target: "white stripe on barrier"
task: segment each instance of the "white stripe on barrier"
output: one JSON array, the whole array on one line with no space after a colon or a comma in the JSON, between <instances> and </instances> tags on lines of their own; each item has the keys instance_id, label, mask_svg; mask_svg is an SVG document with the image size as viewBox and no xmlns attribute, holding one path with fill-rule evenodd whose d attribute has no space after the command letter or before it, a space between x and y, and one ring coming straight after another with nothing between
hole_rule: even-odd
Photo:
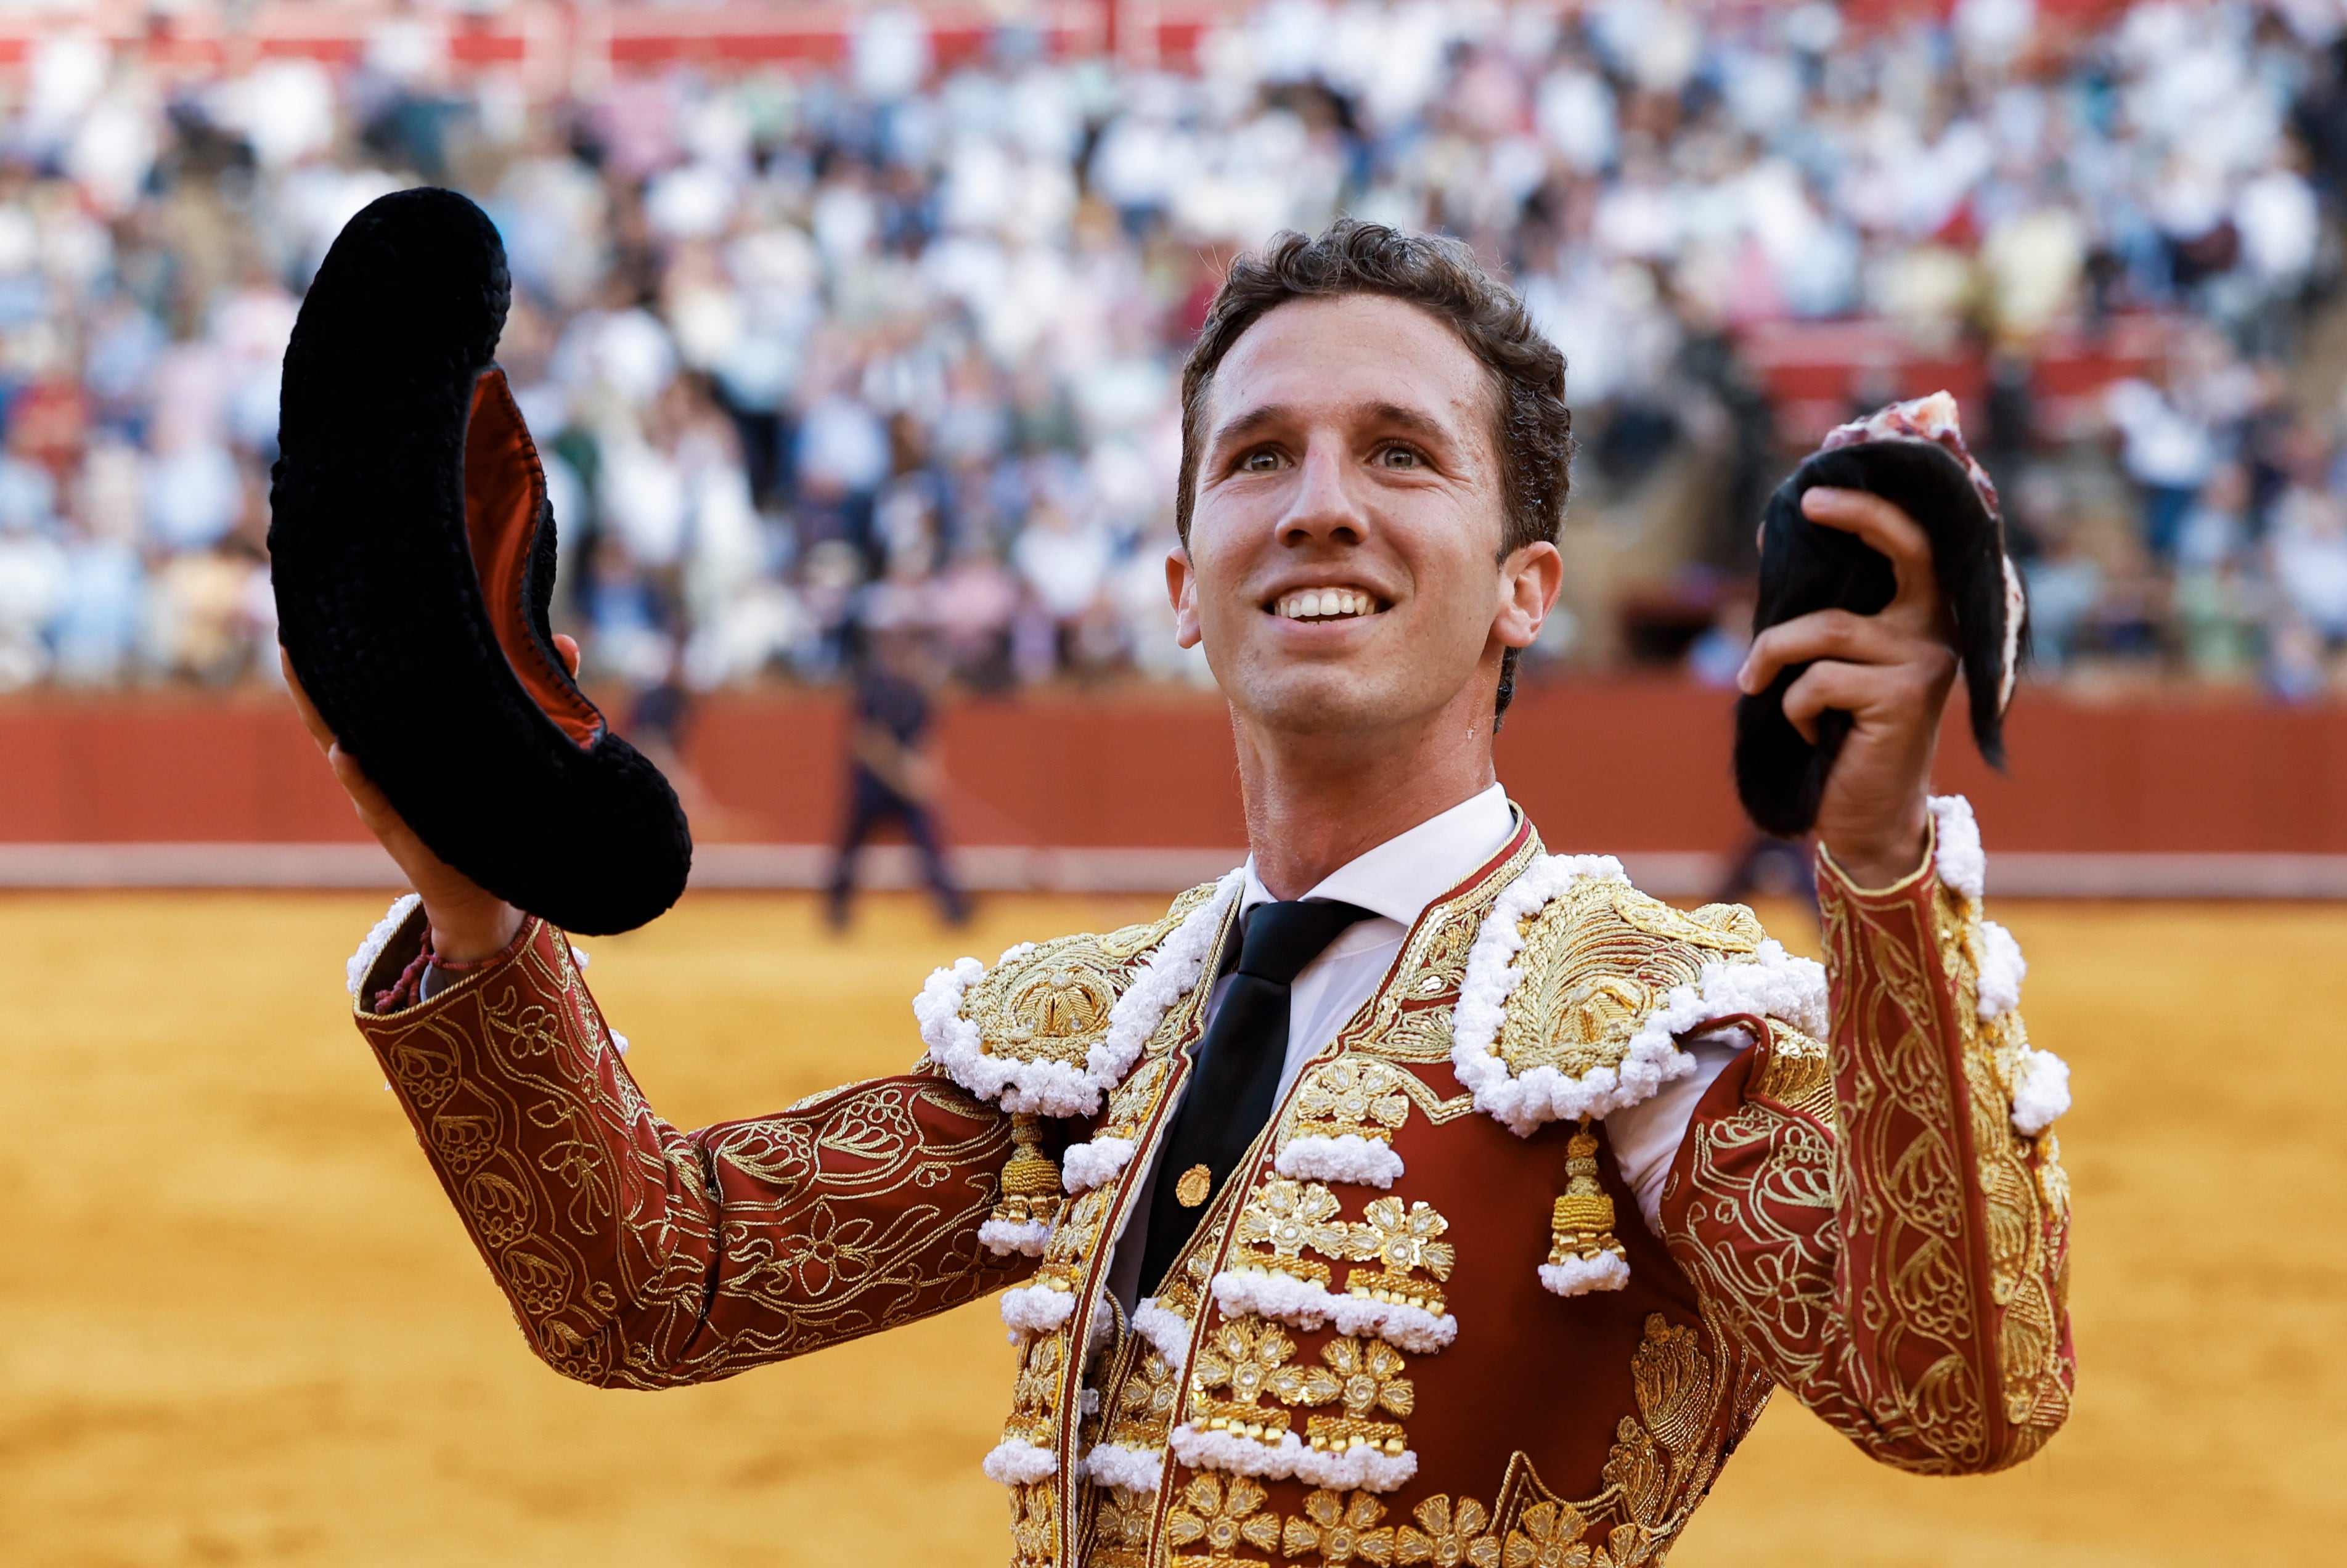
<instances>
[{"instance_id":1,"label":"white stripe on barrier","mask_svg":"<svg viewBox=\"0 0 2347 1568\"><path fill-rule=\"evenodd\" d=\"M396 889L405 884L388 857L373 845L282 843L0 843L0 889L174 888ZM2077 854L2001 851L1994 856L1993 903L2022 898L2347 899L2347 856L2286 854ZM955 872L966 886L979 892L1166 893L1211 880L1245 856L1244 848L1051 848L977 845L952 852ZM697 847L692 886L700 890L781 890L820 888L829 881L834 856L827 845L711 844ZM1716 895L1726 857L1701 852L1624 854L1620 857L1633 883L1655 896L1701 898ZM866 889L906 889L922 886L917 860L909 846L882 844L863 853L856 879Z\"/></svg>"}]
</instances>

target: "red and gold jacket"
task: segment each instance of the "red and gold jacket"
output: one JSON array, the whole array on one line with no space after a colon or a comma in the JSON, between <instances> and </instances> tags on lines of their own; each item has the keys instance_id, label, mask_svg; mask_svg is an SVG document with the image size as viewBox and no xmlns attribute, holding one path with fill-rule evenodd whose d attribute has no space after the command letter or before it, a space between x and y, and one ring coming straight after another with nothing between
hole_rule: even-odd
<instances>
[{"instance_id":1,"label":"red and gold jacket","mask_svg":"<svg viewBox=\"0 0 2347 1568\"><path fill-rule=\"evenodd\" d=\"M2074 1375L2065 1306L2068 1198L2049 1123L2066 1104L2066 1069L2029 1045L2014 1009L2023 966L2010 937L1982 916L1980 841L1962 800L1939 800L1926 866L1892 888L1860 891L1820 856L1826 966L1788 956L1739 906L1679 912L1635 892L1610 858L1546 856L1530 827L1419 918L1378 991L1303 1070L1159 1292L1127 1315L1105 1278L1184 1077L1240 887L1237 875L1183 895L1159 922L1021 948L938 972L915 1004L928 1050L913 1071L817 1095L778 1115L682 1132L644 1104L559 933L533 919L499 959L413 1003L421 917L395 908L351 965L358 1021L535 1351L569 1377L639 1389L709 1380L917 1318L995 1290L1022 1353L1002 1440L982 1462L1010 1491L1014 1563L1189 1568L1275 1562L1620 1567L1659 1561L1778 1385L1885 1463L1929 1474L1988 1471L2027 1458L2065 1419ZM1733 1027L1752 1040L1701 1097L1650 1231L1614 1167L1602 1119L1694 1069L1679 1040Z\"/></svg>"}]
</instances>

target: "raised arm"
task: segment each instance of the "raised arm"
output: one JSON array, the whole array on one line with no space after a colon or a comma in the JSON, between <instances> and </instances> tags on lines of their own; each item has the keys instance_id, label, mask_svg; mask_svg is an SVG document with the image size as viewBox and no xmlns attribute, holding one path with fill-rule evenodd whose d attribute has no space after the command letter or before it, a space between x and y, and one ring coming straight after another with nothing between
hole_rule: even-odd
<instances>
[{"instance_id":1,"label":"raised arm","mask_svg":"<svg viewBox=\"0 0 2347 1568\"><path fill-rule=\"evenodd\" d=\"M1665 1236L1712 1313L1809 1406L1877 1458L1912 1471L1944 1473L1996 1470L2033 1453L2065 1419L2074 1375L2066 1320L2067 1191L2049 1125L2067 1102L2066 1068L2030 1048L2015 1009L2023 965L2011 938L1981 914L1983 856L1968 804L1926 797L1938 729L1957 670L1952 617L1935 580L1929 541L1913 518L1877 495L1813 487L1801 502L1811 521L1853 533L1891 562L1897 591L1879 614L1822 610L1771 627L1757 638L1738 682L1747 693L1766 691L1782 669L1807 664L1782 697L1786 717L1814 743L1821 713L1836 709L1851 720L1815 815L1830 999L1830 1050L1775 1020L1758 1020L1761 1043L1706 1091L1665 1194Z\"/></svg>"},{"instance_id":2,"label":"raised arm","mask_svg":"<svg viewBox=\"0 0 2347 1568\"><path fill-rule=\"evenodd\" d=\"M653 1114L630 1078L561 932L497 899L434 855L339 745L288 665L285 671L297 707L358 813L416 888L354 959L350 982L360 1031L376 1053L433 1166L537 1354L563 1374L597 1385L649 1388L709 1380L926 1316L1014 1281L1035 1266L1015 1253L1001 1262L978 1241L1012 1152L1011 1121L945 1079L920 1072L847 1086L770 1117L683 1132ZM559 635L554 641L575 674L578 645ZM426 950L445 968L425 987Z\"/></svg>"},{"instance_id":3,"label":"raised arm","mask_svg":"<svg viewBox=\"0 0 2347 1568\"><path fill-rule=\"evenodd\" d=\"M536 1353L563 1374L600 1386L651 1388L709 1380L911 1320L985 1294L1031 1271L1031 1259L998 1260L978 1242L1011 1148L1010 1120L944 1079L917 1072L836 1089L777 1115L683 1132L654 1114L637 1090L560 932L532 917L501 952L422 1002L402 1005L426 927L417 909L357 965L357 1022L414 1124L419 1142ZM388 991L390 1011L370 1007Z\"/></svg>"},{"instance_id":4,"label":"raised arm","mask_svg":"<svg viewBox=\"0 0 2347 1568\"><path fill-rule=\"evenodd\" d=\"M1860 890L1824 856L1819 878L1831 997L1831 1048L1768 1020L1760 1042L1706 1091L1665 1194L1665 1237L1713 1317L1800 1400L1875 1458L1911 1471L1965 1474L2004 1468L2033 1454L2065 1419L2075 1371L2066 1317L2068 1194L2050 1122L2066 1102L2066 1070L2029 1045L2016 1009L2020 959L2009 936L1980 917L1977 835L1961 802L1941 803L1934 856L1919 872L1886 890Z\"/></svg>"}]
</instances>

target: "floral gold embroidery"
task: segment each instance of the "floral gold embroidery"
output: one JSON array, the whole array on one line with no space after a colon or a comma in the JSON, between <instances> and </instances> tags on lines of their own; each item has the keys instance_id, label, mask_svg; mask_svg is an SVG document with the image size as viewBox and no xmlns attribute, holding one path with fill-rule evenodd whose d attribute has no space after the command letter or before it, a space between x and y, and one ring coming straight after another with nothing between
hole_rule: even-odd
<instances>
[{"instance_id":1,"label":"floral gold embroidery","mask_svg":"<svg viewBox=\"0 0 2347 1568\"><path fill-rule=\"evenodd\" d=\"M1501 1568L1588 1568L1593 1562L1591 1550L1581 1542L1588 1525L1580 1512L1568 1503L1546 1500L1527 1506L1516 1528L1509 1531L1503 1543Z\"/></svg>"},{"instance_id":2,"label":"floral gold embroidery","mask_svg":"<svg viewBox=\"0 0 2347 1568\"><path fill-rule=\"evenodd\" d=\"M1085 1560L1095 1568L1146 1568L1155 1498L1133 1497L1109 1491L1099 1498L1092 1552Z\"/></svg>"},{"instance_id":3,"label":"floral gold embroidery","mask_svg":"<svg viewBox=\"0 0 2347 1568\"><path fill-rule=\"evenodd\" d=\"M1477 1568L1499 1568L1503 1557L1500 1540L1486 1530L1491 1516L1481 1502L1463 1496L1455 1502L1445 1493L1421 1501L1412 1512L1417 1524L1401 1526L1397 1533L1394 1560L1399 1563L1432 1563L1437 1568L1457 1568L1463 1563Z\"/></svg>"},{"instance_id":4,"label":"floral gold embroidery","mask_svg":"<svg viewBox=\"0 0 2347 1568\"><path fill-rule=\"evenodd\" d=\"M1119 963L1110 958L1095 937L1077 936L1056 939L1004 959L972 986L963 1003L963 1016L978 1024L986 1052L1084 1066L1091 1048L1103 1039L1121 978Z\"/></svg>"},{"instance_id":5,"label":"floral gold embroidery","mask_svg":"<svg viewBox=\"0 0 2347 1568\"><path fill-rule=\"evenodd\" d=\"M1327 1284L1331 1274L1327 1265L1301 1256L1307 1248L1333 1257L1345 1257L1350 1243L1347 1226L1336 1218L1341 1204L1326 1184L1276 1178L1266 1181L1249 1197L1237 1220L1234 1236L1238 1247L1230 1259L1233 1268L1252 1269Z\"/></svg>"},{"instance_id":6,"label":"floral gold embroidery","mask_svg":"<svg viewBox=\"0 0 2347 1568\"><path fill-rule=\"evenodd\" d=\"M2038 1448L2066 1414L2070 1372L2061 1316L2065 1211L2050 1200L2064 1184L2046 1171L2047 1146L2013 1132L2009 1110L2019 1020L2010 1010L1983 1027L1978 1016L1973 902L1924 876L1881 893L1852 890L1829 865L1820 878L1824 935L1834 977L1831 1053L1772 1018L1766 1059L1739 1106L1696 1126L1684 1209L1673 1208L1668 1243L1722 1324L1809 1408L1877 1459L1921 1473L1970 1473L2012 1464Z\"/></svg>"},{"instance_id":7,"label":"floral gold embroidery","mask_svg":"<svg viewBox=\"0 0 2347 1568\"><path fill-rule=\"evenodd\" d=\"M1173 1558L1174 1568L1234 1568L1237 1564L1260 1561L1235 1555L1242 1542L1268 1553L1278 1550L1280 1529L1277 1516L1260 1512L1266 1496L1264 1487L1248 1478L1196 1475L1184 1486L1179 1503L1167 1514L1167 1541L1176 1548L1202 1544L1207 1549L1204 1553L1178 1553Z\"/></svg>"},{"instance_id":8,"label":"floral gold embroidery","mask_svg":"<svg viewBox=\"0 0 2347 1568\"><path fill-rule=\"evenodd\" d=\"M1383 1062L1346 1056L1316 1069L1305 1081L1296 1098L1296 1134L1333 1138L1349 1134L1388 1143L1406 1122L1410 1104L1400 1071Z\"/></svg>"},{"instance_id":9,"label":"floral gold embroidery","mask_svg":"<svg viewBox=\"0 0 2347 1568\"><path fill-rule=\"evenodd\" d=\"M1177 1381L1171 1367L1154 1349L1145 1349L1119 1389L1108 1436L1110 1442L1142 1447L1160 1446L1164 1442L1178 1399Z\"/></svg>"},{"instance_id":10,"label":"floral gold embroidery","mask_svg":"<svg viewBox=\"0 0 2347 1568\"><path fill-rule=\"evenodd\" d=\"M1659 1001L1678 985L1696 983L1715 944L1699 947L1650 931L1623 916L1625 907L1637 912L1646 926L1660 922L1645 906L1653 903L1619 882L1583 876L1550 899L1522 929L1523 946L1513 961L1522 977L1512 989L1494 1049L1514 1076L1545 1065L1570 1078L1618 1063L1630 1037Z\"/></svg>"},{"instance_id":11,"label":"floral gold embroidery","mask_svg":"<svg viewBox=\"0 0 2347 1568\"><path fill-rule=\"evenodd\" d=\"M2010 1118L2017 1065L2030 1051L2021 1015L2009 1009L1984 1026L1978 1019L1978 977L1971 956L1978 949L1976 905L1942 886L1935 910L1937 934L1954 984L1962 1067L1968 1092L1978 1187L1983 1196L2003 1410L2006 1422L2022 1432L2022 1453L2034 1451L2065 1419L2070 1398L2062 1358L2061 1321L2047 1250L2060 1247L2067 1216L2067 1184L2053 1151L2015 1134ZM2034 1177L2027 1157L2034 1154L2041 1161Z\"/></svg>"},{"instance_id":12,"label":"floral gold embroidery","mask_svg":"<svg viewBox=\"0 0 2347 1568\"><path fill-rule=\"evenodd\" d=\"M1448 1221L1427 1203L1419 1202L1406 1209L1401 1199L1384 1196L1367 1204L1362 1222L1351 1229L1345 1249L1355 1259L1380 1264L1379 1270L1353 1269L1348 1276L1348 1293L1380 1300L1406 1302L1440 1317L1447 1307L1441 1290L1430 1280L1416 1277L1422 1273L1447 1281L1456 1263L1456 1249L1451 1244L1439 1239L1448 1230Z\"/></svg>"},{"instance_id":13,"label":"floral gold embroidery","mask_svg":"<svg viewBox=\"0 0 2347 1568\"><path fill-rule=\"evenodd\" d=\"M1049 1484L1029 1484L1010 1488L1013 1562L1020 1568L1038 1568L1056 1562L1057 1508L1053 1490Z\"/></svg>"},{"instance_id":14,"label":"floral gold embroidery","mask_svg":"<svg viewBox=\"0 0 2347 1568\"><path fill-rule=\"evenodd\" d=\"M1393 1529L1379 1525L1387 1512L1386 1505L1373 1493L1355 1490L1348 1500L1338 1491L1320 1488L1306 1497L1302 1514L1286 1519L1281 1539L1282 1554L1292 1559L1315 1555L1320 1563L1337 1568L1358 1559L1379 1566L1392 1562Z\"/></svg>"},{"instance_id":15,"label":"floral gold embroidery","mask_svg":"<svg viewBox=\"0 0 2347 1568\"><path fill-rule=\"evenodd\" d=\"M659 1120L636 1091L559 932L533 920L513 957L432 999L393 1014L359 1013L355 1020L417 1127L426 1152L539 1356L563 1374L599 1386L651 1389L703 1382L925 1317L999 1288L1025 1266L997 1262L972 1240L994 1204L1010 1141L1009 1120L942 1079L920 1071L840 1089L783 1114L689 1132Z\"/></svg>"},{"instance_id":16,"label":"floral gold embroidery","mask_svg":"<svg viewBox=\"0 0 2347 1568\"><path fill-rule=\"evenodd\" d=\"M1307 1419L1307 1440L1313 1449L1337 1452L1364 1444L1397 1456L1407 1448L1405 1430L1397 1424L1371 1419L1379 1410L1406 1419L1415 1408L1415 1384L1403 1375L1408 1363L1400 1352L1380 1339L1345 1336L1328 1341L1321 1349L1322 1367L1301 1369L1284 1368L1270 1380L1270 1391L1286 1402L1314 1406L1342 1401L1344 1417L1313 1416Z\"/></svg>"},{"instance_id":17,"label":"floral gold embroidery","mask_svg":"<svg viewBox=\"0 0 2347 1568\"><path fill-rule=\"evenodd\" d=\"M1278 1325L1261 1319L1242 1317L1224 1321L1208 1336L1193 1358L1192 1387L1201 1427L1276 1444L1291 1426L1287 1411L1258 1405L1271 1381L1292 1358L1297 1348ZM1212 1397L1218 1389L1227 1396L1217 1400Z\"/></svg>"}]
</instances>

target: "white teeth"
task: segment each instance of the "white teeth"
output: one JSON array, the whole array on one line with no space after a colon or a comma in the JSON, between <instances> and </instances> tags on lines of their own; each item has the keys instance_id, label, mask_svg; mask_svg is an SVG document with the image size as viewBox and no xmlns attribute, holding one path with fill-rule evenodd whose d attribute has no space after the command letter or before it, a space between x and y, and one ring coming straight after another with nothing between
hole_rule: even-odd
<instances>
[{"instance_id":1,"label":"white teeth","mask_svg":"<svg viewBox=\"0 0 2347 1568\"><path fill-rule=\"evenodd\" d=\"M1305 591L1281 599L1276 605L1276 613L1284 618L1321 620L1369 615L1377 612L1377 601L1368 594L1353 589L1327 589Z\"/></svg>"}]
</instances>

